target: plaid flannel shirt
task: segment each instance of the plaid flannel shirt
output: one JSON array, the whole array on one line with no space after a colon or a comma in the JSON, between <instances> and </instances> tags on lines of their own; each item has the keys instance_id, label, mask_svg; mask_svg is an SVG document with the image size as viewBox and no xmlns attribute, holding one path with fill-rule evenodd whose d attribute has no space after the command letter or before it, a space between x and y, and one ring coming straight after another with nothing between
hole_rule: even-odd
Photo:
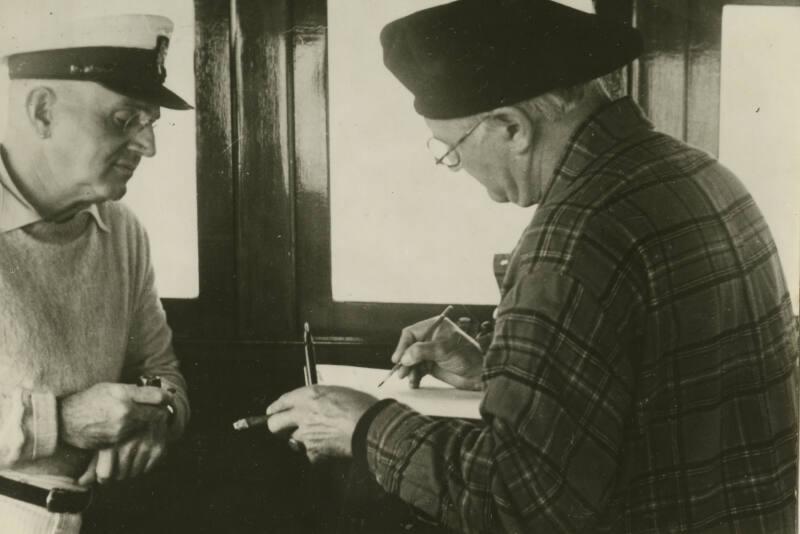
<instances>
[{"instance_id":1,"label":"plaid flannel shirt","mask_svg":"<svg viewBox=\"0 0 800 534\"><path fill-rule=\"evenodd\" d=\"M425 417L394 401L382 402L363 417L354 436L354 457L365 461L381 485L449 527L464 532L795 532L797 449L796 399L797 327L774 243L763 217L739 180L706 154L654 130L637 106L628 97L604 107L575 134L550 186L514 252L503 285L493 341L484 359L482 422Z\"/></svg>"}]
</instances>

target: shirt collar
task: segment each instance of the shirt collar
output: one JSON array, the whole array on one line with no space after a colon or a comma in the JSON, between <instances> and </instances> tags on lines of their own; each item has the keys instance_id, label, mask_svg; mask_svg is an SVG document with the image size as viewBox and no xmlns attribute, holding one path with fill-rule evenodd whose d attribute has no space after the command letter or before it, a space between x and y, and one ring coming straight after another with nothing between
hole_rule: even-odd
<instances>
[{"instance_id":1,"label":"shirt collar","mask_svg":"<svg viewBox=\"0 0 800 534\"><path fill-rule=\"evenodd\" d=\"M543 196L541 206L567 187L593 162L600 156L610 150L622 140L642 130L652 130L653 126L636 103L629 97L623 97L600 108L585 122L574 133L546 191Z\"/></svg>"},{"instance_id":2,"label":"shirt collar","mask_svg":"<svg viewBox=\"0 0 800 534\"><path fill-rule=\"evenodd\" d=\"M4 158L0 157L0 233L8 232L36 222L45 220L24 197L11 179L5 164ZM99 228L106 233L110 230L102 218L97 205L94 204L82 210L91 214Z\"/></svg>"}]
</instances>

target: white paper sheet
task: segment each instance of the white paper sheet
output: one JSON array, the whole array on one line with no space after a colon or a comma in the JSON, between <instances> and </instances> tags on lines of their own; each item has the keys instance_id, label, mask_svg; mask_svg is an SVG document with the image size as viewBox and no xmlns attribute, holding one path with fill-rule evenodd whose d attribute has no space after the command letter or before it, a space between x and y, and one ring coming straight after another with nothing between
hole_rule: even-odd
<instances>
[{"instance_id":1,"label":"white paper sheet","mask_svg":"<svg viewBox=\"0 0 800 534\"><path fill-rule=\"evenodd\" d=\"M389 370L350 366L317 364L318 379L320 384L344 386L359 390L379 398L393 398L426 415L445 417L453 417L473 419L480 419L479 406L483 396L482 392L459 390L431 376L424 376L419 389L410 389L407 380L400 380L396 374L391 377L378 389L378 384L387 374Z\"/></svg>"}]
</instances>

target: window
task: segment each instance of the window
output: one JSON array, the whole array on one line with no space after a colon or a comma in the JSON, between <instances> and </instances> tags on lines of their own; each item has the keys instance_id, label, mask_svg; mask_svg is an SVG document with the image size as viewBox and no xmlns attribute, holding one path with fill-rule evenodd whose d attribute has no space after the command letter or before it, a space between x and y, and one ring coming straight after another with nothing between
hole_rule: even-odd
<instances>
[{"instance_id":1,"label":"window","mask_svg":"<svg viewBox=\"0 0 800 534\"><path fill-rule=\"evenodd\" d=\"M129 186L128 193L124 199L142 221L149 233L159 294L163 297L184 298L197 297L199 293L195 129L195 111L162 110L162 116L155 131L158 154L153 158L143 160ZM175 23L175 29L170 44L166 65L168 73L166 85L192 103L194 96L194 10L192 2L164 2L160 0L88 0L67 3L62 0L27 0L23 2L3 2L0 6L0 34L4 35L3 44L14 39L14 33L21 30L31 31L31 20L41 20L42 14L50 14L54 17L67 17L130 13L149 13L167 16ZM1 72L0 107L5 112L7 73ZM0 117L4 129L6 118Z\"/></svg>"},{"instance_id":2,"label":"window","mask_svg":"<svg viewBox=\"0 0 800 534\"><path fill-rule=\"evenodd\" d=\"M317 2L297 9L293 23L292 75L295 220L297 302L299 315L311 322L322 336L378 342L394 341L400 328L441 311L444 304L460 304L458 313L480 320L489 318L500 297L493 271L493 255L509 253L533 215L533 210L493 203L474 178L436 167L425 146L430 134L422 118L413 111L412 96L383 65L379 32L388 21L447 0ZM592 0L571 0L563 3L591 12Z\"/></svg>"},{"instance_id":3,"label":"window","mask_svg":"<svg viewBox=\"0 0 800 534\"><path fill-rule=\"evenodd\" d=\"M798 285L800 281L800 213L798 206L800 191L800 102L797 52L800 48L800 8L787 6L729 6L724 7L721 61L720 160L741 178L762 210L776 242L791 295L795 313L798 312Z\"/></svg>"},{"instance_id":4,"label":"window","mask_svg":"<svg viewBox=\"0 0 800 534\"><path fill-rule=\"evenodd\" d=\"M378 33L385 24L408 13L445 2L440 0L409 2L353 0L328 4L328 61L332 294L335 301L415 303L446 302L495 305L499 294L491 266L494 254L510 252L534 210L492 203L481 186L465 172L454 174L442 166L437 167L424 146L430 134L422 118L413 111L412 96L383 65ZM580 9L591 10L591 1L566 2Z\"/></svg>"}]
</instances>

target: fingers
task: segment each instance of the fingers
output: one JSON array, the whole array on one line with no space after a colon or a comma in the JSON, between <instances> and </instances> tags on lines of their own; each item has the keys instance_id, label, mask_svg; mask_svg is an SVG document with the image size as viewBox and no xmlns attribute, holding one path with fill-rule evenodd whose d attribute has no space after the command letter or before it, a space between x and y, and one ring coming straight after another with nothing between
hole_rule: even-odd
<instances>
[{"instance_id":1,"label":"fingers","mask_svg":"<svg viewBox=\"0 0 800 534\"><path fill-rule=\"evenodd\" d=\"M301 394L299 392L307 388L299 388L282 395L271 404L267 408L265 412L267 416L273 416L273 415L290 409L295 405L297 397Z\"/></svg>"},{"instance_id":2,"label":"fingers","mask_svg":"<svg viewBox=\"0 0 800 534\"><path fill-rule=\"evenodd\" d=\"M98 451L86 472L79 480L80 485L89 485L95 480L101 484L105 484L112 480L121 481L140 476L150 471L163 458L165 451L164 445L155 441L134 439L118 447L105 449Z\"/></svg>"},{"instance_id":3,"label":"fingers","mask_svg":"<svg viewBox=\"0 0 800 534\"><path fill-rule=\"evenodd\" d=\"M134 403L129 408L124 427L119 431L115 444L120 445L134 435L144 431L161 422L166 419L166 415L162 407L150 405L141 405Z\"/></svg>"},{"instance_id":4,"label":"fingers","mask_svg":"<svg viewBox=\"0 0 800 534\"><path fill-rule=\"evenodd\" d=\"M277 434L288 430L298 428L294 420L294 411L298 402L300 401L303 391L310 388L300 388L284 394L267 407L265 412L268 417L267 425L270 432Z\"/></svg>"},{"instance_id":5,"label":"fingers","mask_svg":"<svg viewBox=\"0 0 800 534\"><path fill-rule=\"evenodd\" d=\"M150 453L144 466L144 472L146 473L151 471L157 464L164 455L164 448L157 448Z\"/></svg>"},{"instance_id":6,"label":"fingers","mask_svg":"<svg viewBox=\"0 0 800 534\"><path fill-rule=\"evenodd\" d=\"M403 365L396 373L401 380L408 377L409 381L409 386L413 389L418 389L421 380L425 375L430 373L430 368L435 366L435 362L440 359L441 355L445 353L449 344L449 340L442 341L424 341L416 342L409 346L401 356L399 362Z\"/></svg>"},{"instance_id":7,"label":"fingers","mask_svg":"<svg viewBox=\"0 0 800 534\"><path fill-rule=\"evenodd\" d=\"M122 481L132 476L131 471L132 465L135 459L139 449L137 440L131 440L118 447L116 456L117 458L115 476L116 481Z\"/></svg>"},{"instance_id":8,"label":"fingers","mask_svg":"<svg viewBox=\"0 0 800 534\"><path fill-rule=\"evenodd\" d=\"M146 442L144 446L140 446L139 450L131 465L130 477L134 477L139 476L152 470L166 454L166 448L161 443L153 442Z\"/></svg>"},{"instance_id":9,"label":"fingers","mask_svg":"<svg viewBox=\"0 0 800 534\"><path fill-rule=\"evenodd\" d=\"M131 399L135 402L142 404L157 405L165 404L172 399L172 395L168 392L157 387L147 386L130 386L128 391Z\"/></svg>"},{"instance_id":10,"label":"fingers","mask_svg":"<svg viewBox=\"0 0 800 534\"><path fill-rule=\"evenodd\" d=\"M396 348L390 360L395 363L399 362L405 351L411 346L419 342L428 341L432 339L437 339L445 330L450 331L454 325L447 317L432 333L428 332L432 324L438 320L438 316L418 322L403 329Z\"/></svg>"},{"instance_id":11,"label":"fingers","mask_svg":"<svg viewBox=\"0 0 800 534\"><path fill-rule=\"evenodd\" d=\"M289 438L287 442L288 445L291 450L298 453L301 453L306 451L304 444L300 441L294 438Z\"/></svg>"},{"instance_id":12,"label":"fingers","mask_svg":"<svg viewBox=\"0 0 800 534\"><path fill-rule=\"evenodd\" d=\"M394 363L398 363L405 352L406 352L407 348L417 342L417 339L412 330L416 325L412 325L412 326L404 328L401 333L398 343L391 357L391 361Z\"/></svg>"},{"instance_id":13,"label":"fingers","mask_svg":"<svg viewBox=\"0 0 800 534\"><path fill-rule=\"evenodd\" d=\"M269 415L267 423L269 431L274 434L278 434L284 432L295 429L297 428L297 424L294 419L294 413L290 410L286 410Z\"/></svg>"},{"instance_id":14,"label":"fingers","mask_svg":"<svg viewBox=\"0 0 800 534\"><path fill-rule=\"evenodd\" d=\"M113 479L117 461L115 448L101 449L97 454L96 473L96 479L100 484L104 484Z\"/></svg>"},{"instance_id":15,"label":"fingers","mask_svg":"<svg viewBox=\"0 0 800 534\"><path fill-rule=\"evenodd\" d=\"M267 408L265 412L270 419L275 415L279 413L293 410L305 404L310 400L319 396L319 391L325 389L325 386L317 386L316 385L298 388L282 395L270 405Z\"/></svg>"},{"instance_id":16,"label":"fingers","mask_svg":"<svg viewBox=\"0 0 800 534\"><path fill-rule=\"evenodd\" d=\"M413 389L418 389L420 385L421 380L427 374L426 366L420 365L411 368L409 375L409 387Z\"/></svg>"},{"instance_id":17,"label":"fingers","mask_svg":"<svg viewBox=\"0 0 800 534\"><path fill-rule=\"evenodd\" d=\"M400 362L403 366L410 367L425 361L437 361L446 351L446 341L429 341L425 342L417 342L410 346L401 357Z\"/></svg>"},{"instance_id":18,"label":"fingers","mask_svg":"<svg viewBox=\"0 0 800 534\"><path fill-rule=\"evenodd\" d=\"M128 475L131 477L138 477L146 472L146 468L151 457L154 453L154 450L149 447L139 447L130 462L130 469Z\"/></svg>"},{"instance_id":19,"label":"fingers","mask_svg":"<svg viewBox=\"0 0 800 534\"><path fill-rule=\"evenodd\" d=\"M93 484L97 479L96 474L96 469L98 458L99 453L95 452L92 457L90 463L85 471L78 480L78 484L81 486L89 486Z\"/></svg>"}]
</instances>

